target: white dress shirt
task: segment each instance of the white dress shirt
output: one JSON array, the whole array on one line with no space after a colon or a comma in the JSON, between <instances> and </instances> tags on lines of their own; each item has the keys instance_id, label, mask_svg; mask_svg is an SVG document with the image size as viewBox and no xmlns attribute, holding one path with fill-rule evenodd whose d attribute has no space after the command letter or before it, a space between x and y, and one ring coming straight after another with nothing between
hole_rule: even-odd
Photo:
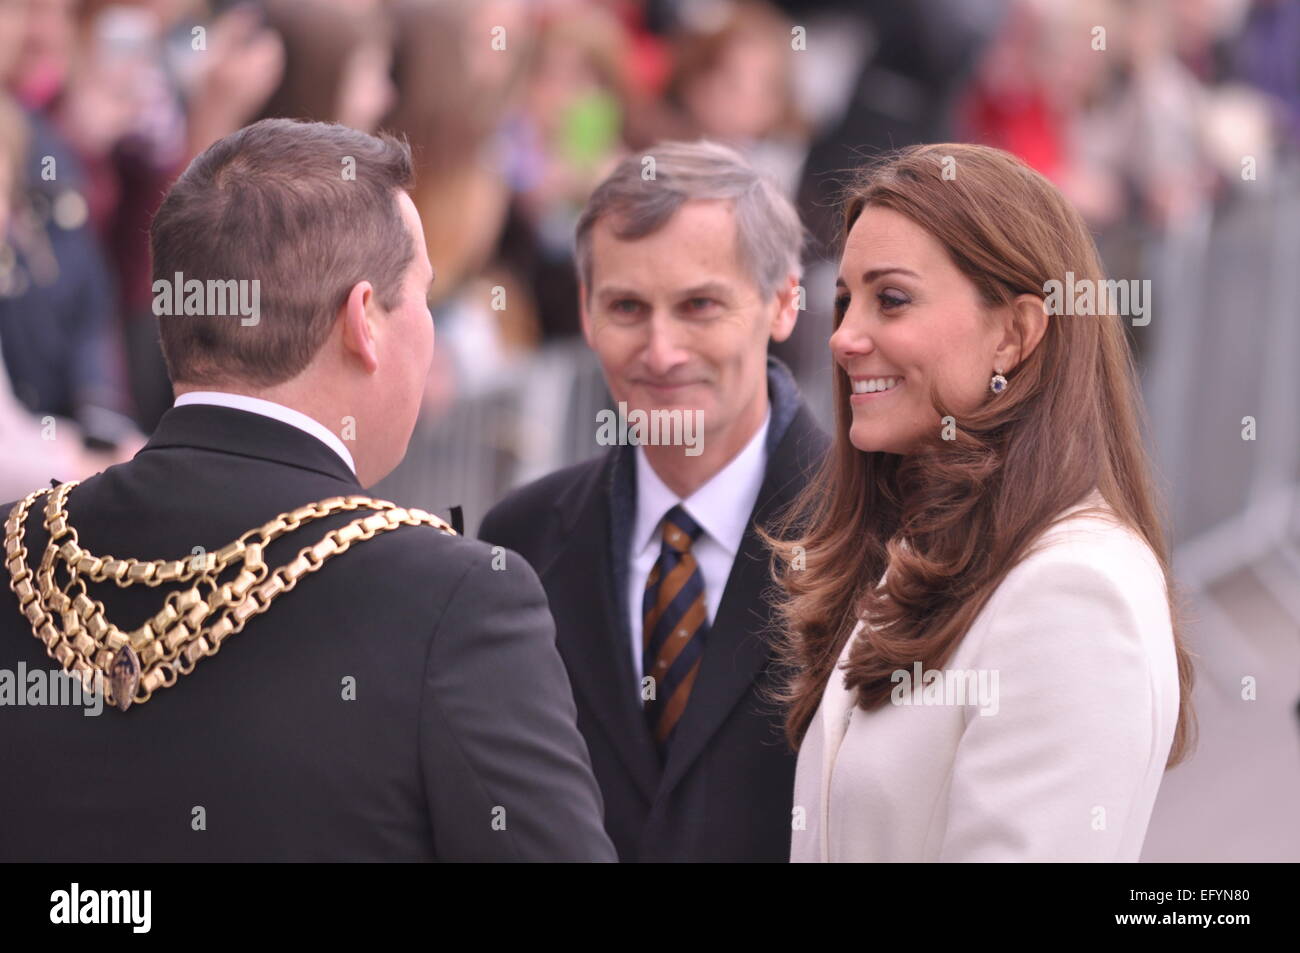
<instances>
[{"instance_id":1,"label":"white dress shirt","mask_svg":"<svg viewBox=\"0 0 1300 953\"><path fill-rule=\"evenodd\" d=\"M278 403L245 395L215 391L192 391L181 395L174 401L174 406L197 404L207 404L247 411L275 419L301 430L317 438L337 453L355 475L357 471L352 456L340 438L317 420L294 409Z\"/></svg>"},{"instance_id":2,"label":"white dress shirt","mask_svg":"<svg viewBox=\"0 0 1300 953\"><path fill-rule=\"evenodd\" d=\"M673 506L680 504L703 530L691 549L703 576L708 621L714 620L764 478L767 463L766 440L771 414L770 405L761 425L742 451L685 501L666 486L650 464L642 447L636 446L636 514L631 541L628 587L628 606L633 664L638 684L643 674L643 601L646 582L660 554L662 545L662 520Z\"/></svg>"},{"instance_id":3,"label":"white dress shirt","mask_svg":"<svg viewBox=\"0 0 1300 953\"><path fill-rule=\"evenodd\" d=\"M973 622L939 676L987 673L992 691L981 698L937 692L921 704L903 704L905 692L869 712L858 709L839 669L868 624L860 620L846 644L800 747L795 782L791 861L1115 861L1137 862L1175 731L1180 702L1179 679L1164 576L1156 557L1138 533L1113 521L1075 512L1048 530L1026 558L1010 570Z\"/></svg>"}]
</instances>

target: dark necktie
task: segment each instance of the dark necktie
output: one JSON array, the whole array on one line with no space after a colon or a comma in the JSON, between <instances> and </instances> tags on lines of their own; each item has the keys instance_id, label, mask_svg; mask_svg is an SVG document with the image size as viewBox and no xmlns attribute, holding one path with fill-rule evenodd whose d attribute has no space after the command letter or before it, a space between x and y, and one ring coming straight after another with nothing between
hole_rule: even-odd
<instances>
[{"instance_id":1,"label":"dark necktie","mask_svg":"<svg viewBox=\"0 0 1300 953\"><path fill-rule=\"evenodd\" d=\"M654 679L655 697L646 701L645 713L654 738L663 753L685 708L701 663L708 624L703 575L690 548L703 529L677 504L664 516L661 553L647 580L643 601L643 673Z\"/></svg>"}]
</instances>

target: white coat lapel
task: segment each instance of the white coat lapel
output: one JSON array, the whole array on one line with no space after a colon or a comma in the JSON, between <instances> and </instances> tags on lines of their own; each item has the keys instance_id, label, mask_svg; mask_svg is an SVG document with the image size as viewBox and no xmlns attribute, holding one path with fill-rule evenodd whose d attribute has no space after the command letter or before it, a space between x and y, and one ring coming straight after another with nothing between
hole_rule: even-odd
<instances>
[{"instance_id":1,"label":"white coat lapel","mask_svg":"<svg viewBox=\"0 0 1300 953\"><path fill-rule=\"evenodd\" d=\"M820 797L820 850L822 862L829 859L829 841L828 832L830 785L834 764L854 706L855 694L845 690L843 684L843 674L840 668L863 626L863 621L859 620L849 636L825 687L821 706L822 754Z\"/></svg>"}]
</instances>

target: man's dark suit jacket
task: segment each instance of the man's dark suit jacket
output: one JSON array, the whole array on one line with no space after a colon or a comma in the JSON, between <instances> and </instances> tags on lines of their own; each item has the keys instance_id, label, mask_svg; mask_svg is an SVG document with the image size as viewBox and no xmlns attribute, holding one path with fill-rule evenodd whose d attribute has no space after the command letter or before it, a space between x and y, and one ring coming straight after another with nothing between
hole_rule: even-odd
<instances>
[{"instance_id":1,"label":"man's dark suit jacket","mask_svg":"<svg viewBox=\"0 0 1300 953\"><path fill-rule=\"evenodd\" d=\"M514 492L491 510L480 528L480 539L518 551L539 571L556 624L559 647L574 686L579 721L604 798L606 828L623 861L787 861L789 856L795 758L784 739L782 714L762 695L774 676L770 637L771 610L764 597L771 584L767 551L752 529L755 521L765 523L802 488L829 445L784 365L769 357L768 377L771 405L765 477L718 610L707 635L703 662L665 763L661 763L645 720L631 657L631 640L625 607L631 526L635 512L633 448L615 446L607 455L558 471Z\"/></svg>"},{"instance_id":2,"label":"man's dark suit jacket","mask_svg":"<svg viewBox=\"0 0 1300 953\"><path fill-rule=\"evenodd\" d=\"M0 860L309 860L616 859L601 825L601 805L542 589L528 564L510 554L506 572L492 569L490 547L425 526L401 526L335 555L226 640L220 651L142 704L88 718L80 707L0 707ZM153 559L185 558L198 545L211 552L280 514L319 499L365 493L343 460L323 442L292 426L257 414L214 406L189 405L168 410L148 445L131 461L111 468L72 489L66 505L82 546L96 555ZM0 596L0 668L56 669L24 618L4 570ZM159 610L170 586L118 588L112 582L87 585L116 625L129 632ZM331 530L371 511L360 510L317 519L267 547L267 565L280 567ZM36 506L28 519L29 564L38 564L47 534ZM355 679L355 700L344 700L344 679Z\"/></svg>"}]
</instances>

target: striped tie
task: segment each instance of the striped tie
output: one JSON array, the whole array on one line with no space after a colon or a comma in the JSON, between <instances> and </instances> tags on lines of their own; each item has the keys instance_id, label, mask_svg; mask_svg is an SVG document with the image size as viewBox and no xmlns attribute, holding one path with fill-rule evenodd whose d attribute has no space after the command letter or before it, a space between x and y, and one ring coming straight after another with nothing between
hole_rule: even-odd
<instances>
[{"instance_id":1,"label":"striped tie","mask_svg":"<svg viewBox=\"0 0 1300 953\"><path fill-rule=\"evenodd\" d=\"M690 548L703 529L677 504L664 517L661 553L647 580L643 601L643 673L655 679L655 698L646 701L645 712L651 730L662 754L684 710L700 666L708 625L703 576Z\"/></svg>"}]
</instances>

